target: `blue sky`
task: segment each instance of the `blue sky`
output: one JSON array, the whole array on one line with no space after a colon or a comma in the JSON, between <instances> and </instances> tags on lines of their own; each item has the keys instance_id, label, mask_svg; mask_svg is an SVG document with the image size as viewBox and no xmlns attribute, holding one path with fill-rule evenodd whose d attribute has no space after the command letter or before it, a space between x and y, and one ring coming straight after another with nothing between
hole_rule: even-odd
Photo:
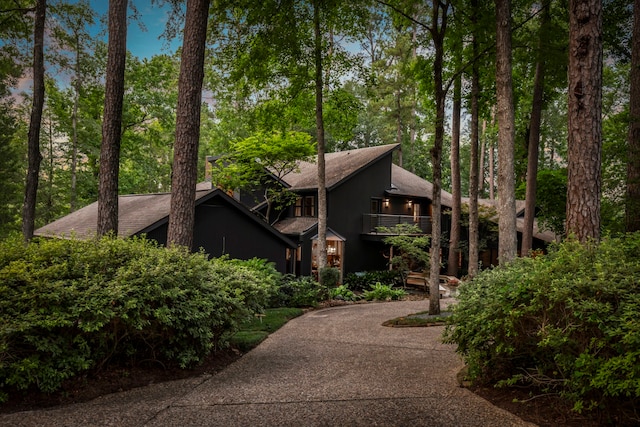
<instances>
[{"instance_id":1,"label":"blue sky","mask_svg":"<svg viewBox=\"0 0 640 427\"><path fill-rule=\"evenodd\" d=\"M151 0L131 0L135 5L147 30L146 32L142 31L137 22L130 20L128 28L127 39L127 49L140 58L148 58L156 54L169 53L173 53L182 43L181 39L174 39L168 47L166 41L160 37L165 28L169 11L169 7L160 7L151 4ZM100 17L104 16L106 19L108 8L108 0L90 0L90 5ZM96 25L96 33L99 29L99 25Z\"/></svg>"}]
</instances>

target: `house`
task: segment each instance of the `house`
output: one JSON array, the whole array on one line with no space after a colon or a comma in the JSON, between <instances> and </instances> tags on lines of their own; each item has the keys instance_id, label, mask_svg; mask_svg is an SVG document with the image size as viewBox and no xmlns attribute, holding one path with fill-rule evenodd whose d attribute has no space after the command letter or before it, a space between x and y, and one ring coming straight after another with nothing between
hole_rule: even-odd
<instances>
[{"instance_id":1,"label":"house","mask_svg":"<svg viewBox=\"0 0 640 427\"><path fill-rule=\"evenodd\" d=\"M392 163L393 155L399 147L398 143L325 154L327 200L327 264L339 268L342 275L352 272L384 269L388 267L389 249L383 240L388 236L378 228L404 223L417 225L424 234L431 234L432 183ZM259 189L236 191L231 196L207 183L199 184L196 193L196 209L193 250L201 248L211 256L216 257L226 254L233 258L247 259L257 257L273 261L280 272L301 275L317 274L317 208L318 204L317 163L301 162L299 168L278 180L280 184L297 195L295 204L281 209L277 221L272 225L263 220L266 206L260 199L263 192ZM166 241L170 200L170 193L119 196L119 235L127 237L144 234L164 245ZM86 238L96 235L97 202L36 230L35 235ZM480 255L483 267L497 264L497 232L480 230L487 247ZM453 199L450 193L442 191L442 229L445 239L450 229L450 216L446 212L452 205ZM534 248L542 248L556 237L551 232L541 233L536 227L534 235ZM486 210L495 208L495 201L479 200L480 205ZM444 239L442 259L446 261L448 248ZM523 218L517 218L519 232L523 230ZM208 169L216 158L208 158ZM519 211L524 209L520 202Z\"/></svg>"},{"instance_id":2,"label":"house","mask_svg":"<svg viewBox=\"0 0 640 427\"><path fill-rule=\"evenodd\" d=\"M288 255L298 245L271 227L246 207L219 189L212 189L210 183L197 184L193 249L197 251L201 248L213 258L228 254L231 258L248 259L255 257L267 259L275 263L277 269L282 272L290 271L293 267L288 265ZM123 237L145 235L163 245L167 244L167 233L170 204L170 193L154 194L119 195L119 211L118 236ZM97 215L98 203L96 202L36 230L34 234L41 237L90 238L97 234Z\"/></svg>"},{"instance_id":3,"label":"house","mask_svg":"<svg viewBox=\"0 0 640 427\"><path fill-rule=\"evenodd\" d=\"M378 227L392 227L397 224L404 223L417 225L425 234L430 234L432 206L431 199L433 188L431 183L392 163L394 151L399 148L398 143L325 154L327 200L327 247L328 265L339 268L342 274L370 270L378 270L387 268L389 250L383 241L386 236ZM287 188L297 194L296 203L283 211L280 220L273 224L275 228L298 244L295 253L291 253L293 272L300 275L313 275L317 273L317 163L301 162L298 170L284 176L282 180ZM482 266L497 265L497 233L494 239L485 237L487 248L481 253ZM540 233L536 228L534 236L534 248L541 248L554 239L552 233ZM443 211L450 210L453 200L451 193L442 190L442 201ZM447 236L450 229L450 216L443 212L442 223L443 236ZM479 200L480 205L486 210L495 208L495 201ZM443 260L446 260L447 244L443 243ZM254 204L251 209L260 210L263 206ZM524 224L521 218L518 223L521 232Z\"/></svg>"}]
</instances>

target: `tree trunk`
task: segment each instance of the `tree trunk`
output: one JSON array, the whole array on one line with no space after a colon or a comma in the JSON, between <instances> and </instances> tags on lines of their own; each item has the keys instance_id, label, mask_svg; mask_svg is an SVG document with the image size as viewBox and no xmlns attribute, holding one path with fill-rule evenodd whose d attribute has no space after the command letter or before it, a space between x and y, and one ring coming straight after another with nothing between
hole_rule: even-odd
<instances>
[{"instance_id":1,"label":"tree trunk","mask_svg":"<svg viewBox=\"0 0 640 427\"><path fill-rule=\"evenodd\" d=\"M318 220L317 224L318 230L317 261L319 270L327 266L327 262L326 231L327 231L327 201L326 186L325 163L325 146L324 133L323 110L323 89L322 46L322 35L320 25L320 2L317 0L313 2L314 22L314 41L315 71L315 102L317 142L318 168Z\"/></svg>"},{"instance_id":2,"label":"tree trunk","mask_svg":"<svg viewBox=\"0 0 640 427\"><path fill-rule=\"evenodd\" d=\"M489 153L489 200L495 200L495 142L492 137L492 139L488 145ZM492 130L495 126L496 120L495 107L494 105L491 114L491 122Z\"/></svg>"},{"instance_id":3,"label":"tree trunk","mask_svg":"<svg viewBox=\"0 0 640 427\"><path fill-rule=\"evenodd\" d=\"M188 0L187 2L178 88L178 101L176 113L176 134L174 152L171 198L167 241L168 245L192 248L195 219L195 194L198 165L198 151L200 132L200 119L204 70L204 59L210 0Z\"/></svg>"},{"instance_id":4,"label":"tree trunk","mask_svg":"<svg viewBox=\"0 0 640 427\"><path fill-rule=\"evenodd\" d=\"M432 214L432 223L430 257L430 272L429 281L430 285L429 314L435 315L440 313L439 289L441 238L441 221L442 151L444 136L445 106L446 93L443 87L443 76L444 37L446 29L448 3L442 4L435 1L432 6L432 26L430 30L433 39L434 49L434 91L436 106L435 133L434 146L431 151L433 173Z\"/></svg>"},{"instance_id":5,"label":"tree trunk","mask_svg":"<svg viewBox=\"0 0 640 427\"><path fill-rule=\"evenodd\" d=\"M480 78L478 61L477 60L472 64L471 109L471 118L470 143L471 147L470 160L469 193L469 254L468 275L471 279L477 275L479 267L479 212L478 208L479 186L480 180L478 179L479 173L478 153L479 137L479 107L480 85ZM474 58L478 58L478 38L476 33L478 4L477 0L472 0L472 20L474 31L472 34L472 49Z\"/></svg>"},{"instance_id":6,"label":"tree trunk","mask_svg":"<svg viewBox=\"0 0 640 427\"><path fill-rule=\"evenodd\" d=\"M77 167L78 145L78 134L77 130L78 120L78 109L81 85L80 72L80 57L81 51L78 33L76 31L75 46L76 50L75 65L75 69L74 96L72 112L72 149L70 170L71 176L70 201L70 211L72 212L77 209Z\"/></svg>"},{"instance_id":7,"label":"tree trunk","mask_svg":"<svg viewBox=\"0 0 640 427\"><path fill-rule=\"evenodd\" d=\"M567 235L574 235L581 243L591 239L599 240L600 235L601 165L602 137L601 119L602 109L602 0L569 0L570 27L569 32L569 65L568 72L569 88L568 111L568 178L567 201Z\"/></svg>"},{"instance_id":8,"label":"tree trunk","mask_svg":"<svg viewBox=\"0 0 640 427\"><path fill-rule=\"evenodd\" d=\"M461 229L460 221L461 213L461 187L460 164L460 130L461 102L461 74L459 74L454 81L453 108L452 115L452 132L450 162L452 187L452 198L451 223L449 242L449 250L447 266L447 275L458 276L459 245ZM456 54L461 56L461 53Z\"/></svg>"},{"instance_id":9,"label":"tree trunk","mask_svg":"<svg viewBox=\"0 0 640 427\"><path fill-rule=\"evenodd\" d=\"M630 119L628 135L628 151L626 213L626 231L631 232L640 231L640 0L634 0L634 19L632 41L632 50L630 80Z\"/></svg>"},{"instance_id":10,"label":"tree trunk","mask_svg":"<svg viewBox=\"0 0 640 427\"><path fill-rule=\"evenodd\" d=\"M478 183L478 194L481 194L484 190L485 180L484 176L484 172L485 154L487 146L486 142L487 140L487 135L486 131L487 127L487 123L486 119L482 119L482 130L479 134L479 142L480 146L479 151L479 159L478 166L479 164Z\"/></svg>"},{"instance_id":11,"label":"tree trunk","mask_svg":"<svg viewBox=\"0 0 640 427\"><path fill-rule=\"evenodd\" d=\"M499 128L498 145L498 225L499 229L498 258L500 264L507 263L516 258L517 248L515 197L514 154L515 150L515 119L512 84L511 55L511 31L510 0L495 0L497 29L496 42L496 63L497 115Z\"/></svg>"},{"instance_id":12,"label":"tree trunk","mask_svg":"<svg viewBox=\"0 0 640 427\"><path fill-rule=\"evenodd\" d=\"M110 0L109 5L107 74L105 85L105 98L103 118L99 171L98 210L97 235L102 236L111 232L117 235L118 229L118 182L124 87L124 78L126 55L127 17L127 0Z\"/></svg>"},{"instance_id":13,"label":"tree trunk","mask_svg":"<svg viewBox=\"0 0 640 427\"><path fill-rule=\"evenodd\" d=\"M526 186L524 228L522 237L521 252L521 256L528 256L532 248L533 240L533 228L535 215L536 201L537 177L539 151L540 133L543 103L544 84L545 64L543 51L543 36L547 29L547 24L549 17L549 9L550 5L545 5L542 13L538 45L538 51L534 81L534 85L529 137L528 146L528 156Z\"/></svg>"},{"instance_id":14,"label":"tree trunk","mask_svg":"<svg viewBox=\"0 0 640 427\"><path fill-rule=\"evenodd\" d=\"M25 194L22 212L22 229L24 241L28 241L33 237L35 220L36 201L40 164L42 160L39 144L45 91L44 74L44 39L46 8L46 0L38 0L36 4L34 27L33 72L33 97L28 136L28 164L25 187Z\"/></svg>"}]
</instances>

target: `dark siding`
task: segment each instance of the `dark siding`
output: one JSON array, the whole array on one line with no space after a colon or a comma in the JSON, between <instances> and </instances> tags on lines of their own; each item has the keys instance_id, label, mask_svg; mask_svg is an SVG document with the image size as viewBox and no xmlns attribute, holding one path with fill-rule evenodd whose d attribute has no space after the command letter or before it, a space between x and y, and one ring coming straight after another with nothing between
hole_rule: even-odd
<instances>
[{"instance_id":1,"label":"dark siding","mask_svg":"<svg viewBox=\"0 0 640 427\"><path fill-rule=\"evenodd\" d=\"M286 244L280 239L259 224L244 215L228 202L219 197L215 197L195 207L196 213L194 229L194 244L193 249L198 251L201 246L210 257L218 257L224 254L237 259L264 258L275 263L277 270L286 273ZM165 224L147 233L147 237L155 240L166 246L167 225Z\"/></svg>"},{"instance_id":2,"label":"dark siding","mask_svg":"<svg viewBox=\"0 0 640 427\"><path fill-rule=\"evenodd\" d=\"M361 236L363 214L370 212L371 197L385 198L385 190L391 187L391 167L392 157L390 153L368 167L362 169L349 179L330 191L328 195L328 226L346 239L344 258L344 274L360 271L385 269L386 261L383 255L383 245L379 243L364 241Z\"/></svg>"}]
</instances>

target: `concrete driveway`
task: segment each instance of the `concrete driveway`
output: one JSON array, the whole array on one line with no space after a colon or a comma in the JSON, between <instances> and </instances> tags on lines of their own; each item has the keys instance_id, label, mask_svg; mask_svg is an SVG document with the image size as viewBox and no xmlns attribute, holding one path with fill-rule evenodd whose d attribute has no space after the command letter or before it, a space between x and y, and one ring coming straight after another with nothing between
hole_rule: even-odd
<instances>
[{"instance_id":1,"label":"concrete driveway","mask_svg":"<svg viewBox=\"0 0 640 427\"><path fill-rule=\"evenodd\" d=\"M411 328L390 328L381 326L382 321L428 309L428 300L342 306L311 312L291 321L256 348L218 374L159 384L101 397L90 402L47 410L19 413L0 416L0 426L521 426L532 425L478 397L456 383L456 374L462 365L453 348L439 342L443 327Z\"/></svg>"}]
</instances>

